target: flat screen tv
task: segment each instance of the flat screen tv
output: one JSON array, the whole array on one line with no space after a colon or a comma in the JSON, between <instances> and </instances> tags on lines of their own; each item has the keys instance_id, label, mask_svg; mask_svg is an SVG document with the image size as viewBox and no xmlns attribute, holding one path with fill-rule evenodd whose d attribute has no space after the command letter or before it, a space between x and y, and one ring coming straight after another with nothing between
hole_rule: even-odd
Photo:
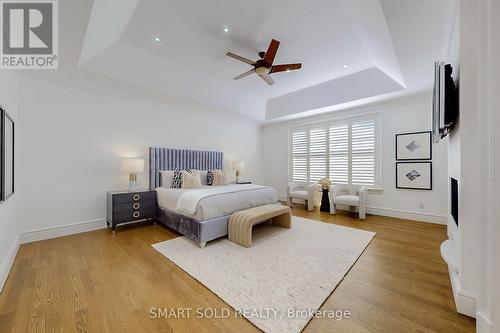
<instances>
[{"instance_id":1,"label":"flat screen tv","mask_svg":"<svg viewBox=\"0 0 500 333\"><path fill-rule=\"evenodd\" d=\"M458 226L458 182L455 178L450 178L450 188L451 210L451 214L457 226Z\"/></svg>"},{"instance_id":2,"label":"flat screen tv","mask_svg":"<svg viewBox=\"0 0 500 333\"><path fill-rule=\"evenodd\" d=\"M450 132L457 120L459 104L458 91L452 75L453 69L451 65L443 62L435 62L433 98L433 137L435 142L437 142L446 136Z\"/></svg>"}]
</instances>

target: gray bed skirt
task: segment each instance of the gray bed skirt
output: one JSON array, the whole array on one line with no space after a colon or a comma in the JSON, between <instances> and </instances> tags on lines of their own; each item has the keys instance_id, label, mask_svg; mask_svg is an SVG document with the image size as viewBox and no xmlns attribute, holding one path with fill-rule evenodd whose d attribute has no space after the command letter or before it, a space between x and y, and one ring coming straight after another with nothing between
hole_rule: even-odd
<instances>
[{"instance_id":1,"label":"gray bed skirt","mask_svg":"<svg viewBox=\"0 0 500 333\"><path fill-rule=\"evenodd\" d=\"M166 209L158 208L157 217L159 222L170 228L175 230L193 241L198 243L203 248L207 242L227 235L227 228L229 219L229 215L207 220L200 221L178 213Z\"/></svg>"}]
</instances>

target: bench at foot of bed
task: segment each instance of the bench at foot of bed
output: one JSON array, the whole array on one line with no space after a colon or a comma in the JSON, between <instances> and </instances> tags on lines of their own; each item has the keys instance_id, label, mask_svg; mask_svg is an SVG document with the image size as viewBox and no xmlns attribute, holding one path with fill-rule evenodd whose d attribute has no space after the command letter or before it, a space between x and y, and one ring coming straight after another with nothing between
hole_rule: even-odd
<instances>
[{"instance_id":1,"label":"bench at foot of bed","mask_svg":"<svg viewBox=\"0 0 500 333\"><path fill-rule=\"evenodd\" d=\"M240 211L235 213L230 216L228 226L228 236L229 240L246 247L251 247L252 243L252 230L254 225L267 221L271 219L272 224L287 228L291 228L292 223L291 220L291 209L287 206L276 204L269 204Z\"/></svg>"}]
</instances>

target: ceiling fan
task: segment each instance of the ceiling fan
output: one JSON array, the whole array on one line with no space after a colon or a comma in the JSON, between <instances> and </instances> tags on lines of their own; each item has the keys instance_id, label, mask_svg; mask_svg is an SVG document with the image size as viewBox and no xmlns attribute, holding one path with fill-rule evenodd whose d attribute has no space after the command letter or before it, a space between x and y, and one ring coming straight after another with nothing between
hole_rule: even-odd
<instances>
[{"instance_id":1,"label":"ceiling fan","mask_svg":"<svg viewBox=\"0 0 500 333\"><path fill-rule=\"evenodd\" d=\"M261 59L254 61L238 55L234 54L230 52L226 53L226 55L250 65L254 67L252 69L235 77L234 80L238 80L251 74L255 73L261 77L267 84L272 85L274 84L274 82L270 75L271 74L284 71L288 72L292 70L296 70L301 69L302 63L273 65L274 59L276 55L280 42L276 40L272 39L272 40L266 52L259 52L259 56Z\"/></svg>"}]
</instances>

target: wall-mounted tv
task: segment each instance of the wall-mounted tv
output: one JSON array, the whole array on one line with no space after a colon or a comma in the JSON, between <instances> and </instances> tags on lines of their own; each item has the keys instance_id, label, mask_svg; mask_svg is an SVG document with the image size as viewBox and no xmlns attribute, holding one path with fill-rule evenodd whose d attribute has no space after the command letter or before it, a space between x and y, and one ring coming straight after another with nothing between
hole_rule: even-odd
<instances>
[{"instance_id":1,"label":"wall-mounted tv","mask_svg":"<svg viewBox=\"0 0 500 333\"><path fill-rule=\"evenodd\" d=\"M455 178L450 178L450 196L451 204L450 206L451 214L457 226L459 221L458 218L458 182Z\"/></svg>"},{"instance_id":2,"label":"wall-mounted tv","mask_svg":"<svg viewBox=\"0 0 500 333\"><path fill-rule=\"evenodd\" d=\"M435 142L437 142L446 136L451 130L456 123L459 110L459 101L458 90L452 75L453 69L451 65L443 62L435 62L434 84L433 95L433 115L432 119L433 123L433 137Z\"/></svg>"}]
</instances>

